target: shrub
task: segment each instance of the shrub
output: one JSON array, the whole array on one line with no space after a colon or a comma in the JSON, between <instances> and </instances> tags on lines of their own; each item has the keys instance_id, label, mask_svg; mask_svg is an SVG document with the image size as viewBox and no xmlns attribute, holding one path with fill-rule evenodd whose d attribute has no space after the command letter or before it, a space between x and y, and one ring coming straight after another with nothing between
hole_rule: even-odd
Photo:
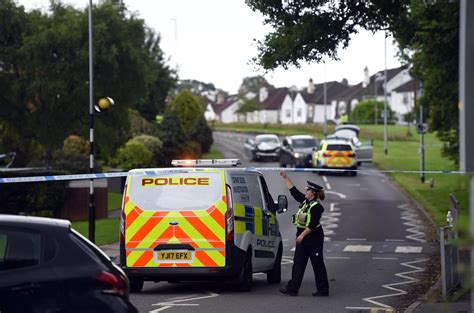
<instances>
[{"instance_id":1,"label":"shrub","mask_svg":"<svg viewBox=\"0 0 474 313\"><path fill-rule=\"evenodd\" d=\"M143 144L136 141L130 140L122 147L118 150L117 157L112 161L112 165L128 170L135 168L148 167L152 165L153 157L153 153Z\"/></svg>"},{"instance_id":2,"label":"shrub","mask_svg":"<svg viewBox=\"0 0 474 313\"><path fill-rule=\"evenodd\" d=\"M382 124L384 121L382 113L384 110L384 103L380 101L370 100L364 100L359 102L352 111L350 115L350 120L352 123L363 124L375 124L375 115L377 112L377 123ZM388 115L388 120L391 120L393 117L393 113L389 106L387 107Z\"/></svg>"},{"instance_id":3,"label":"shrub","mask_svg":"<svg viewBox=\"0 0 474 313\"><path fill-rule=\"evenodd\" d=\"M143 145L149 150L152 152L152 161L150 165L152 166L156 166L161 159L163 159L163 144L161 140L159 138L148 135L140 135L130 140L130 142L135 142L139 143Z\"/></svg>"},{"instance_id":4,"label":"shrub","mask_svg":"<svg viewBox=\"0 0 474 313\"><path fill-rule=\"evenodd\" d=\"M85 139L79 136L75 135L70 135L65 139L63 143L63 147L53 153L53 165L56 169L66 171L70 173L83 173L89 171L89 142ZM94 167L96 171L101 169L99 167L96 163Z\"/></svg>"}]
</instances>

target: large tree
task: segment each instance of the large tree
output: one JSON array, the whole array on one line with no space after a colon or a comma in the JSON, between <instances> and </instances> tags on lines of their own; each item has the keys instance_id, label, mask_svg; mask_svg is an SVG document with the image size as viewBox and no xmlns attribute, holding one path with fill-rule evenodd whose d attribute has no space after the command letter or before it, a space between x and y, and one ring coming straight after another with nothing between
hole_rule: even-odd
<instances>
[{"instance_id":1,"label":"large tree","mask_svg":"<svg viewBox=\"0 0 474 313\"><path fill-rule=\"evenodd\" d=\"M285 1L263 0L245 0L254 11L260 11L264 16L264 22L274 28L259 45L259 54L253 60L265 69L273 69L280 66L299 65L300 61L320 61L326 57L337 59L337 49L348 47L351 35L362 29L373 31L384 30L392 33L400 44L403 60L413 68L412 75L423 83L423 97L421 102L428 108L430 130L437 131L438 137L446 143L443 152L453 160L457 162L458 118L457 104L458 80L458 2L446 0L431 1L419 0L400 0L396 1L374 0L343 0L339 1L325 0L305 0Z\"/></svg>"},{"instance_id":2,"label":"large tree","mask_svg":"<svg viewBox=\"0 0 474 313\"><path fill-rule=\"evenodd\" d=\"M261 87L265 87L271 89L275 87L269 83L264 77L259 75L259 76L246 77L243 79L241 84L239 88L239 94L243 95L247 93L248 92L252 92L256 94L258 94L259 91Z\"/></svg>"}]
</instances>

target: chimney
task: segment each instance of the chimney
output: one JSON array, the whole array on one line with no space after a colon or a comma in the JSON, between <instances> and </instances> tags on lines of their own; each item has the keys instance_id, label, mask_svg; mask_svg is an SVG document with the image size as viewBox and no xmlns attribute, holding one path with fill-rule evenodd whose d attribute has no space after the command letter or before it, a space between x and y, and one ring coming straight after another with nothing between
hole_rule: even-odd
<instances>
[{"instance_id":1,"label":"chimney","mask_svg":"<svg viewBox=\"0 0 474 313\"><path fill-rule=\"evenodd\" d=\"M259 91L259 102L261 103L265 101L268 97L268 91L266 87L261 87Z\"/></svg>"},{"instance_id":2,"label":"chimney","mask_svg":"<svg viewBox=\"0 0 474 313\"><path fill-rule=\"evenodd\" d=\"M309 80L308 88L307 86L307 91L309 94L313 94L315 91L315 86L311 77Z\"/></svg>"},{"instance_id":3,"label":"chimney","mask_svg":"<svg viewBox=\"0 0 474 313\"><path fill-rule=\"evenodd\" d=\"M370 80L369 71L367 67L367 65L364 69L364 76L363 80L362 85L364 88L366 87L370 84Z\"/></svg>"}]
</instances>

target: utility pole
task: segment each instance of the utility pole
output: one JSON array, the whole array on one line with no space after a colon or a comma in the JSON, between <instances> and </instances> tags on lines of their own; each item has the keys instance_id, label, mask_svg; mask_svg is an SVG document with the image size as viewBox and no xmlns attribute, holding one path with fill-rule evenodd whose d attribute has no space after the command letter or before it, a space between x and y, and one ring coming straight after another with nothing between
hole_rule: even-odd
<instances>
[{"instance_id":1,"label":"utility pole","mask_svg":"<svg viewBox=\"0 0 474 313\"><path fill-rule=\"evenodd\" d=\"M326 66L324 62L324 135L326 138L327 132L327 107L326 109L327 101L327 92L326 75Z\"/></svg>"},{"instance_id":2,"label":"utility pole","mask_svg":"<svg viewBox=\"0 0 474 313\"><path fill-rule=\"evenodd\" d=\"M387 79L387 45L386 43L387 33L385 30L384 39L384 61L385 65L384 74L384 154L387 155L388 153L387 131Z\"/></svg>"},{"instance_id":3,"label":"utility pole","mask_svg":"<svg viewBox=\"0 0 474 313\"><path fill-rule=\"evenodd\" d=\"M94 171L94 124L93 91L93 45L92 14L92 0L89 0L88 17L89 39L89 112L90 134L89 142L90 158L90 173L92 174ZM88 213L89 221L89 240L95 244L95 223L96 215L94 193L94 180L92 177L90 180L89 209Z\"/></svg>"},{"instance_id":4,"label":"utility pole","mask_svg":"<svg viewBox=\"0 0 474 313\"><path fill-rule=\"evenodd\" d=\"M459 0L460 7L459 48L459 118L460 170L467 172L474 172L474 122L474 90L472 87L474 83L474 2L466 0ZM474 237L474 177L471 173L470 182L469 195L470 219L470 229L471 241ZM471 264L468 284L471 284L474 271L474 245L471 244L470 260ZM474 288L471 289L471 311L474 310Z\"/></svg>"},{"instance_id":5,"label":"utility pole","mask_svg":"<svg viewBox=\"0 0 474 313\"><path fill-rule=\"evenodd\" d=\"M420 180L423 184L425 181L425 176L424 172L425 168L424 147L424 129L420 132ZM420 120L419 125L422 127L420 128L424 128L423 120L423 107L424 106L420 105Z\"/></svg>"}]
</instances>

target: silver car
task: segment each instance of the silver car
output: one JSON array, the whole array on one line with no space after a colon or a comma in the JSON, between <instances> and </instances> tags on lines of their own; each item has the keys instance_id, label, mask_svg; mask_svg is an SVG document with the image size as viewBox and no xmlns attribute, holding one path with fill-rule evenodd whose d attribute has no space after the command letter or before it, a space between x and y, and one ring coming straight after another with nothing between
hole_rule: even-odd
<instances>
[{"instance_id":1,"label":"silver car","mask_svg":"<svg viewBox=\"0 0 474 313\"><path fill-rule=\"evenodd\" d=\"M247 138L247 139L244 145L245 153L250 160L255 161L267 159L271 159L273 161L279 160L279 156L281 144L279 139L277 135L271 134L262 134L256 136L253 138Z\"/></svg>"}]
</instances>

